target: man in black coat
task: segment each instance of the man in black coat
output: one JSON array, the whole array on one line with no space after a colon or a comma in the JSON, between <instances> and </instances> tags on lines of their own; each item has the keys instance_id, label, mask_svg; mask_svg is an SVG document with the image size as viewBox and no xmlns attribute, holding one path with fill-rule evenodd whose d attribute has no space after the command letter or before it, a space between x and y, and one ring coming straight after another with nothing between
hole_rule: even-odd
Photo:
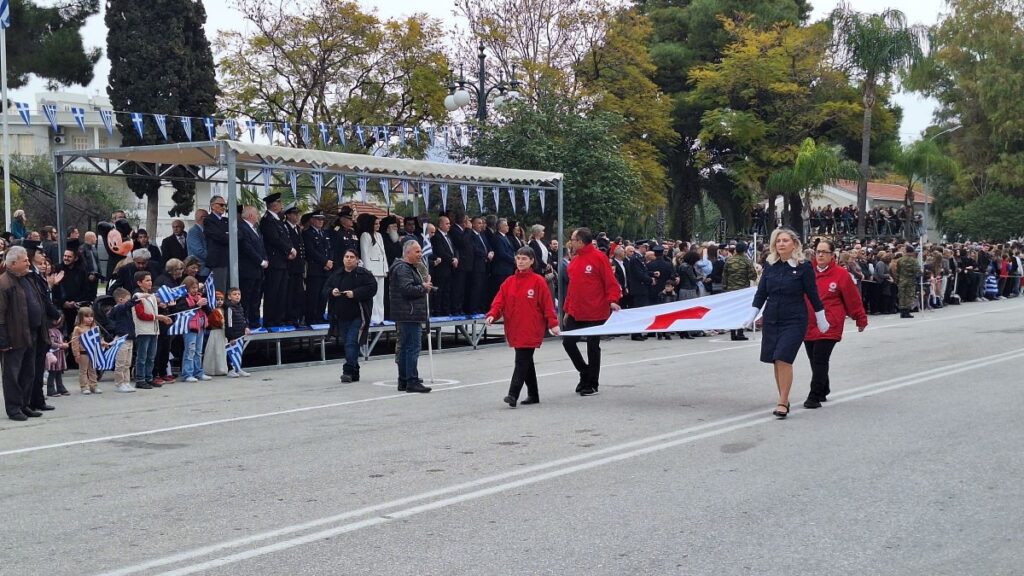
<instances>
[{"instance_id":1,"label":"man in black coat","mask_svg":"<svg viewBox=\"0 0 1024 576\"><path fill-rule=\"evenodd\" d=\"M449 234L452 226L449 216L441 215L438 220L437 231L432 240L433 258L431 265L431 280L438 289L438 297L435 306L437 316L446 316L452 314L456 309L453 305L453 287L455 270L458 264L458 252L455 247L455 243Z\"/></svg>"},{"instance_id":2,"label":"man in black coat","mask_svg":"<svg viewBox=\"0 0 1024 576\"><path fill-rule=\"evenodd\" d=\"M238 254L239 258L238 275L242 309L244 310L248 326L255 329L259 327L260 311L260 304L263 292L263 280L265 271L269 264L263 240L258 228L258 210L252 206L245 206L242 213L242 217L238 224Z\"/></svg>"},{"instance_id":3,"label":"man in black coat","mask_svg":"<svg viewBox=\"0 0 1024 576\"><path fill-rule=\"evenodd\" d=\"M488 245L484 235L485 227L485 222L483 218L477 217L472 220L472 229L464 235L463 246L464 251L459 251L466 256L460 263L466 265L467 279L465 289L464 310L466 314L473 314L485 312L485 306L490 303L484 303L487 291L487 266L494 256L493 249Z\"/></svg>"},{"instance_id":4,"label":"man in black coat","mask_svg":"<svg viewBox=\"0 0 1024 576\"><path fill-rule=\"evenodd\" d=\"M507 219L502 218L497 221L497 232L494 236L494 240L491 246L494 252L494 257L491 263L489 275L490 284L488 296L489 300L483 304L487 306L497 293L502 283L509 277L513 275L516 269L515 258L515 249L508 234L510 229Z\"/></svg>"},{"instance_id":5,"label":"man in black coat","mask_svg":"<svg viewBox=\"0 0 1024 576\"><path fill-rule=\"evenodd\" d=\"M470 233L468 216L453 212L448 215L452 224L448 235L453 244L459 261L453 264L453 271L451 297L451 304L448 311L449 315L462 315L465 311L465 296L469 273L469 256L473 251L466 252L464 242L469 239Z\"/></svg>"},{"instance_id":6,"label":"man in black coat","mask_svg":"<svg viewBox=\"0 0 1024 576\"><path fill-rule=\"evenodd\" d=\"M313 322L303 320L304 313L305 285L306 259L304 243L302 237L302 231L299 226L300 216L297 206L291 206L284 212L286 220L285 222L291 244L297 253L296 257L288 261L287 268L287 285L286 289L287 301L285 312L285 323L294 326L304 326Z\"/></svg>"},{"instance_id":7,"label":"man in black coat","mask_svg":"<svg viewBox=\"0 0 1024 576\"><path fill-rule=\"evenodd\" d=\"M202 229L207 251L205 265L213 276L216 289L226 293L228 286L228 278L229 254L228 241L229 237L228 218L226 212L227 204L222 196L213 196L210 201L211 212L204 218Z\"/></svg>"},{"instance_id":8,"label":"man in black coat","mask_svg":"<svg viewBox=\"0 0 1024 576\"><path fill-rule=\"evenodd\" d=\"M332 243L328 231L324 229L325 217L321 211L312 212L310 220L310 226L302 232L303 245L307 267L305 308L304 317L308 324L322 324L326 305L326 297L321 293L325 282L334 269L334 263L332 251Z\"/></svg>"},{"instance_id":9,"label":"man in black coat","mask_svg":"<svg viewBox=\"0 0 1024 576\"><path fill-rule=\"evenodd\" d=\"M263 288L264 298L264 327L269 328L283 326L286 321L288 265L291 260L297 258L297 252L292 245L286 223L282 220L283 205L280 200L281 194L273 193L263 198L267 210L260 222L259 228L263 239L269 265L266 271Z\"/></svg>"},{"instance_id":10,"label":"man in black coat","mask_svg":"<svg viewBox=\"0 0 1024 576\"><path fill-rule=\"evenodd\" d=\"M166 263L167 260L176 259L183 261L188 257L187 236L184 221L176 219L171 222L172 233L163 239L160 245L160 250L162 257L162 262Z\"/></svg>"},{"instance_id":11,"label":"man in black coat","mask_svg":"<svg viewBox=\"0 0 1024 576\"><path fill-rule=\"evenodd\" d=\"M331 231L331 236L333 252L333 261L339 266L345 251L349 249L354 249L358 255L360 252L360 242L359 235L356 231L354 225L354 210L349 206L342 206L339 211L338 219Z\"/></svg>"}]
</instances>

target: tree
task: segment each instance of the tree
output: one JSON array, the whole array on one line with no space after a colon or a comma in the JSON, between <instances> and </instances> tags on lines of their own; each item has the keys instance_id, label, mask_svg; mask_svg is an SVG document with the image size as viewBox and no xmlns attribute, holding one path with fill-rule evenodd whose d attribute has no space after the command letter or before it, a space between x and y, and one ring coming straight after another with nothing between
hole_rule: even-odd
<instances>
[{"instance_id":1,"label":"tree","mask_svg":"<svg viewBox=\"0 0 1024 576\"><path fill-rule=\"evenodd\" d=\"M1024 53L1024 4L1010 0L955 0L948 2L948 12L932 31L930 56L913 77L913 86L939 101L939 120L958 122L963 128L948 136L950 153L961 169L951 192L965 202L997 190L1015 196L1024 196L1024 122L1024 100L1019 96L1024 82L1024 61L1015 56Z\"/></svg>"},{"instance_id":2,"label":"tree","mask_svg":"<svg viewBox=\"0 0 1024 576\"><path fill-rule=\"evenodd\" d=\"M946 213L945 230L949 235L970 239L1000 242L1021 237L1024 232L1024 199L1012 197L995 192L974 199L964 206L955 208Z\"/></svg>"},{"instance_id":3,"label":"tree","mask_svg":"<svg viewBox=\"0 0 1024 576\"><path fill-rule=\"evenodd\" d=\"M101 56L101 50L97 48L88 49L84 47L81 30L88 18L99 12L99 0L67 0L44 8L29 0L11 0L10 7L12 26L6 31L8 56L7 73L9 88L15 89L25 86L31 74L47 80L48 90L64 85L88 85L93 79L95 66Z\"/></svg>"},{"instance_id":4,"label":"tree","mask_svg":"<svg viewBox=\"0 0 1024 576\"><path fill-rule=\"evenodd\" d=\"M818 146L813 139L807 138L801 145L793 166L779 171L771 175L766 182L766 188L770 191L789 195L790 216L789 221L795 230L803 234L805 230L802 208L810 209L812 192L821 190L825 185L834 184L839 180L856 178L858 172L856 164L845 158L840 147Z\"/></svg>"},{"instance_id":5,"label":"tree","mask_svg":"<svg viewBox=\"0 0 1024 576\"><path fill-rule=\"evenodd\" d=\"M223 31L216 44L224 88L223 107L232 112L262 119L305 123L416 124L442 117L448 63L440 44L443 34L440 23L421 14L402 20L381 21L352 0L317 0L303 5L283 2L274 5L263 0L239 0L238 5L252 32Z\"/></svg>"},{"instance_id":6,"label":"tree","mask_svg":"<svg viewBox=\"0 0 1024 576\"><path fill-rule=\"evenodd\" d=\"M898 75L909 73L913 66L923 58L922 46L924 42L925 30L922 26L908 26L905 15L900 10L888 9L878 14L864 14L853 10L844 2L829 15L834 34L833 39L839 55L852 70L860 75L864 106L861 157L857 199L859 212L862 216L867 210L867 185L870 175L870 161L872 116L877 100L878 87L887 83ZM858 221L858 235L863 236L866 229L866 218L860 217Z\"/></svg>"},{"instance_id":7,"label":"tree","mask_svg":"<svg viewBox=\"0 0 1024 576\"><path fill-rule=\"evenodd\" d=\"M210 47L204 31L206 12L201 0L177 0L152 4L144 4L129 0L107 0L108 53L111 63L108 91L114 109L196 117L204 117L215 113L218 90ZM122 147L164 143L163 137L154 123L145 121L143 135L139 136L128 114L117 114L117 124L122 136ZM147 226L155 229L162 181L129 177L128 184L138 198L147 198ZM169 212L170 216L187 215L193 210L195 183L187 181L175 181L174 206ZM167 124L168 140L180 142L190 139L179 122L169 117ZM193 138L205 138L204 130L200 124L193 124ZM178 175L185 176L184 169Z\"/></svg>"},{"instance_id":8,"label":"tree","mask_svg":"<svg viewBox=\"0 0 1024 576\"><path fill-rule=\"evenodd\" d=\"M906 187L904 203L907 215L907 220L912 222L914 218L914 189L917 184L932 175L954 175L956 170L955 163L946 154L942 153L934 141L929 140L919 140L899 148L896 153L893 162L893 169L902 179L901 184ZM910 227L906 226L903 228L905 237L910 231Z\"/></svg>"},{"instance_id":9,"label":"tree","mask_svg":"<svg viewBox=\"0 0 1024 576\"><path fill-rule=\"evenodd\" d=\"M520 101L509 104L505 112L510 121L500 124L488 124L479 138L463 153L483 164L533 170L560 172L564 174L564 217L566 226L585 225L597 230L611 229L621 214L638 214L640 208L636 192L639 188L639 177L622 156L617 135L622 118L610 113L598 112L585 116L577 113L575 102L554 92L544 92L536 104ZM547 214L536 214L538 220L550 225L554 218L554 199L548 194Z\"/></svg>"}]
</instances>

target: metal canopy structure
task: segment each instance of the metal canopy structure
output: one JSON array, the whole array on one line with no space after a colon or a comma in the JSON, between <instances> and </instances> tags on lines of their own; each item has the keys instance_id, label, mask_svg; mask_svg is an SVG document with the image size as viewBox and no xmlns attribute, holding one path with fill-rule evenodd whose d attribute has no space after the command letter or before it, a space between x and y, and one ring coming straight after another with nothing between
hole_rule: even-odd
<instances>
[{"instance_id":1,"label":"metal canopy structure","mask_svg":"<svg viewBox=\"0 0 1024 576\"><path fill-rule=\"evenodd\" d=\"M559 173L404 159L246 143L227 140L132 147L61 151L54 156L57 229L64 230L64 175L77 174L226 184L227 193L229 234L230 285L238 286L237 210L239 185L257 185L256 180L264 169L362 177L390 178L428 183L444 183L525 188L557 191L558 239L563 247L563 175ZM60 235L60 250L64 249L64 237Z\"/></svg>"}]
</instances>

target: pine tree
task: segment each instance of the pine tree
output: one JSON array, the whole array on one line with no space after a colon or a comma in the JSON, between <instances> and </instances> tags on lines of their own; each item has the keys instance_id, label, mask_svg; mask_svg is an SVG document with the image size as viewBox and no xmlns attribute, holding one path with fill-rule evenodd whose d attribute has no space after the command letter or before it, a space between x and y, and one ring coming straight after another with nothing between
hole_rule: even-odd
<instances>
[{"instance_id":1,"label":"pine tree","mask_svg":"<svg viewBox=\"0 0 1024 576\"><path fill-rule=\"evenodd\" d=\"M165 142L150 114L168 114L167 129L169 142L184 142L190 140L176 116L203 117L214 113L218 90L212 53L204 31L206 12L201 0L172 0L156 3L140 3L133 0L107 0L108 55L112 63L107 93L115 110L145 113L143 134L141 138L127 113L119 113L116 118L124 146L153 145ZM138 198L148 198L147 226L155 227L161 181L130 177L127 183ZM168 215L174 216L190 214L194 206L195 183L191 181L175 181L174 204ZM201 122L193 122L193 139L206 137Z\"/></svg>"},{"instance_id":2,"label":"pine tree","mask_svg":"<svg viewBox=\"0 0 1024 576\"><path fill-rule=\"evenodd\" d=\"M10 89L17 89L27 84L30 74L46 80L49 88L74 84L85 86L93 81L94 67L101 55L100 48L85 50L81 32L87 18L99 12L99 0L72 0L60 6L41 7L30 0L11 0L10 5L12 27L6 31L8 56L7 76Z\"/></svg>"}]
</instances>

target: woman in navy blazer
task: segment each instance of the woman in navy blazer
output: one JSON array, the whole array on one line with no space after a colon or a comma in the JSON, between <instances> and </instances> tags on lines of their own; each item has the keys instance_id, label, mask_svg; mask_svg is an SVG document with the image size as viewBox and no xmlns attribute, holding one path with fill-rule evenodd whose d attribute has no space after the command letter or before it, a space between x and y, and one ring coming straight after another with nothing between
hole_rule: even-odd
<instances>
[{"instance_id":1,"label":"woman in navy blazer","mask_svg":"<svg viewBox=\"0 0 1024 576\"><path fill-rule=\"evenodd\" d=\"M799 238L793 230L779 227L772 232L769 243L770 252L754 298L748 324L752 324L763 305L763 332L760 357L761 362L774 364L774 372L778 393L778 403L772 414L781 419L789 415L789 395L793 379L793 363L801 346L808 322L805 296L815 312L819 330L826 332L830 329L824 313L824 307L818 295L814 270L804 257Z\"/></svg>"}]
</instances>

